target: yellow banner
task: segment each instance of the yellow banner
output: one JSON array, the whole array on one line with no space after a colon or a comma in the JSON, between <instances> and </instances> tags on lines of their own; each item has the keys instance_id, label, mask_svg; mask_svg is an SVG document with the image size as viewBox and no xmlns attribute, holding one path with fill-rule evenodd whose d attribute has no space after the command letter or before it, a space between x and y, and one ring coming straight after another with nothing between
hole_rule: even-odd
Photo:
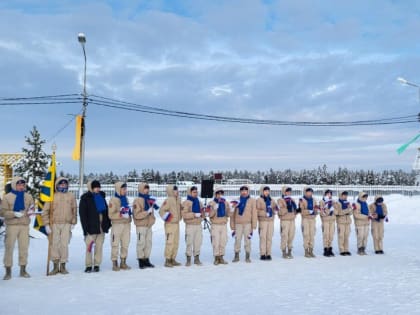
<instances>
[{"instance_id":1,"label":"yellow banner","mask_svg":"<svg viewBox=\"0 0 420 315\"><path fill-rule=\"evenodd\" d=\"M72 159L75 160L80 160L81 150L81 138L83 130L82 131L83 125L83 119L81 115L77 115L76 118L76 125L75 140L75 144L72 155Z\"/></svg>"}]
</instances>

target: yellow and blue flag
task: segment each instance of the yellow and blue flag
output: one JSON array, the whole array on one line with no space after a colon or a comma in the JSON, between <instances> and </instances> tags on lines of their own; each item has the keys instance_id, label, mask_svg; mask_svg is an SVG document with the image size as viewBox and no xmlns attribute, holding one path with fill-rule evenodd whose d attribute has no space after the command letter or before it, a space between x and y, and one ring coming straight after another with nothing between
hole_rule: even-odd
<instances>
[{"instance_id":1,"label":"yellow and blue flag","mask_svg":"<svg viewBox=\"0 0 420 315\"><path fill-rule=\"evenodd\" d=\"M56 177L56 161L55 152L53 152L50 166L49 166L47 175L46 176L41 187L40 193L40 197L37 203L38 211L43 211L44 205L47 202L52 202L54 199L55 177ZM47 235L44 224L43 224L41 215L36 215L34 225L34 229L35 229Z\"/></svg>"}]
</instances>

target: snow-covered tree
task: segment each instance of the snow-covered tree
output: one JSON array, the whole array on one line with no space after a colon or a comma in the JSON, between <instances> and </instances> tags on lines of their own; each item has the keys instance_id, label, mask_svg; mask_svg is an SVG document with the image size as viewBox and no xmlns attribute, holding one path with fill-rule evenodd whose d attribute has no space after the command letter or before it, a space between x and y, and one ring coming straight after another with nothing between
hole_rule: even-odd
<instances>
[{"instance_id":1,"label":"snow-covered tree","mask_svg":"<svg viewBox=\"0 0 420 315\"><path fill-rule=\"evenodd\" d=\"M43 146L45 145L46 141L42 139L38 129L34 126L30 132L30 136L25 136L26 147L22 148L22 150L24 157L18 164L15 169L15 174L22 177L27 181L28 191L36 200L39 196L41 183L44 179L48 168L49 162L51 156L43 151Z\"/></svg>"}]
</instances>

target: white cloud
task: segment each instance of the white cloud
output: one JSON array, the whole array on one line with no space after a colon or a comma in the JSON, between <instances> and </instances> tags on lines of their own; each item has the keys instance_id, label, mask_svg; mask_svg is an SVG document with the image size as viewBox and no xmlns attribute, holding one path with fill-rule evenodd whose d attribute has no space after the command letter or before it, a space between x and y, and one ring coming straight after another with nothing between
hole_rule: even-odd
<instances>
[{"instance_id":1,"label":"white cloud","mask_svg":"<svg viewBox=\"0 0 420 315\"><path fill-rule=\"evenodd\" d=\"M227 94L231 94L232 92L232 91L231 87L227 84L219 86L215 86L210 89L212 95L213 94L215 96L222 96Z\"/></svg>"},{"instance_id":2,"label":"white cloud","mask_svg":"<svg viewBox=\"0 0 420 315\"><path fill-rule=\"evenodd\" d=\"M327 94L331 93L337 90L338 86L337 84L333 84L325 88L326 89L319 90L311 94L311 97L314 98Z\"/></svg>"}]
</instances>

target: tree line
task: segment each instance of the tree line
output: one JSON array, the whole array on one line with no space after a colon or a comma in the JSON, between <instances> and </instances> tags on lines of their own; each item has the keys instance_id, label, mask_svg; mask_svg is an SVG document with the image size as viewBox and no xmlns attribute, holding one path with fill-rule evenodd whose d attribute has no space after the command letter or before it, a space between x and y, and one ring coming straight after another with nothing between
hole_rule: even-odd
<instances>
[{"instance_id":1,"label":"tree line","mask_svg":"<svg viewBox=\"0 0 420 315\"><path fill-rule=\"evenodd\" d=\"M270 169L267 171L262 171L234 170L210 172L198 171L178 171L162 172L152 169L145 169L138 171L134 169L124 174L116 174L111 171L103 173L90 173L85 175L89 179L97 179L105 184L111 184L117 181L145 181L150 183L165 184L173 184L180 182L188 181L199 183L204 179L212 179L215 173L222 174L223 182L233 179L244 179L252 181L254 183L281 184L285 183L290 184L336 185L415 185L416 175L414 171L407 172L402 170L385 170L381 171L367 170L353 170L343 167L333 170L328 170L327 166L325 165L313 169L293 170L289 169L279 170ZM60 175L68 177L72 183L78 183L78 176L61 171Z\"/></svg>"},{"instance_id":2,"label":"tree line","mask_svg":"<svg viewBox=\"0 0 420 315\"><path fill-rule=\"evenodd\" d=\"M301 184L324 185L406 185L410 186L416 184L416 175L415 171L391 170L376 171L372 170L353 170L343 167L330 171L325 164L317 168L297 170L288 169L278 170L274 169L253 171L245 170L230 170L205 172L201 170L193 171L178 171L162 172L154 169L132 170L124 174L116 174L112 171L101 173L93 173L85 174L86 179L97 179L104 184L110 184L120 181L136 182L143 181L160 184L173 184L186 181L199 183L204 179L213 179L216 173L221 174L224 182L230 179L240 179L249 180L255 183L278 184ZM27 179L31 194L36 198L38 198L40 186L46 174L51 156L44 152L43 147L45 143L35 125L25 139L26 146L21 150L25 157L14 167L14 173ZM67 177L71 183L78 183L78 176L61 170L58 175Z\"/></svg>"}]
</instances>

